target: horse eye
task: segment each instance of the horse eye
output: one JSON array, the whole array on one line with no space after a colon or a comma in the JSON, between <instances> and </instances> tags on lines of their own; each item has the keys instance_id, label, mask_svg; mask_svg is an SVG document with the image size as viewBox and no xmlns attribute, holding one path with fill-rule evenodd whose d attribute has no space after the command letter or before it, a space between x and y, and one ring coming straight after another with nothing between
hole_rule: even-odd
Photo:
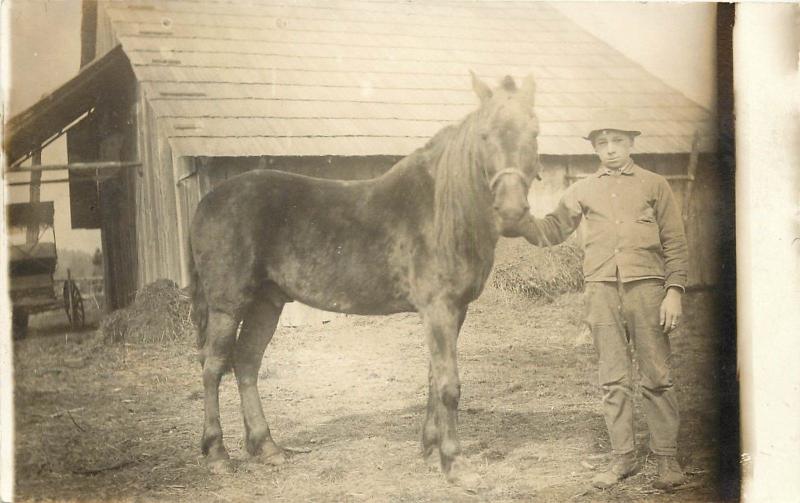
<instances>
[{"instance_id":1,"label":"horse eye","mask_svg":"<svg viewBox=\"0 0 800 503\"><path fill-rule=\"evenodd\" d=\"M483 140L487 140L489 136L490 135L486 132L484 132L480 134L480 138Z\"/></svg>"}]
</instances>

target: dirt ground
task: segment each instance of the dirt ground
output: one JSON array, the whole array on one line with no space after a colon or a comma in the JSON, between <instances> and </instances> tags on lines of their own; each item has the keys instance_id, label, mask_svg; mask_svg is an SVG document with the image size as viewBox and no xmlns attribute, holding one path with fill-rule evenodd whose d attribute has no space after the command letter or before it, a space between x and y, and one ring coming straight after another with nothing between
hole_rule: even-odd
<instances>
[{"instance_id":1,"label":"dirt ground","mask_svg":"<svg viewBox=\"0 0 800 503\"><path fill-rule=\"evenodd\" d=\"M307 501L720 501L716 480L717 427L714 346L718 340L710 314L713 300L710 293L688 294L686 324L672 338L682 419L680 460L688 473L688 485L670 495L651 489L656 467L646 456L647 433L639 408L638 442L644 470L607 492L591 489L589 482L595 470L608 460L608 441L601 415L593 347L580 334L581 295L572 293L546 304L489 289L471 308L460 339L459 356L462 385L459 432L465 454L483 478L483 487L473 494L449 485L437 469L430 468L421 460L419 438L426 396L427 351L417 315L341 318L315 328L280 328L269 348L261 372L260 391L275 441L298 451L287 464L276 468L248 461L241 441L243 428L234 378L226 375L220 394L225 441L237 466L233 474L212 476L203 464L199 451L202 416L202 386L193 341L170 345L106 345L94 331L65 334L34 319L29 337L15 344L17 500L120 500L188 502Z\"/></svg>"}]
</instances>

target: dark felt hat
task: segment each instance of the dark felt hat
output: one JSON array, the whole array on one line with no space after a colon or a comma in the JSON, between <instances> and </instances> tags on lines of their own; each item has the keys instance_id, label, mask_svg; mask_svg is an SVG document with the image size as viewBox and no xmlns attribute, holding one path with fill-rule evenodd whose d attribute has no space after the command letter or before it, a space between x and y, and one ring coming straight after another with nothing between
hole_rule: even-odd
<instances>
[{"instance_id":1,"label":"dark felt hat","mask_svg":"<svg viewBox=\"0 0 800 503\"><path fill-rule=\"evenodd\" d=\"M641 132L632 120L630 120L628 112L623 109L598 109L592 113L590 121L592 129L584 139L591 141L600 133L608 131L618 131L634 137L641 135Z\"/></svg>"}]
</instances>

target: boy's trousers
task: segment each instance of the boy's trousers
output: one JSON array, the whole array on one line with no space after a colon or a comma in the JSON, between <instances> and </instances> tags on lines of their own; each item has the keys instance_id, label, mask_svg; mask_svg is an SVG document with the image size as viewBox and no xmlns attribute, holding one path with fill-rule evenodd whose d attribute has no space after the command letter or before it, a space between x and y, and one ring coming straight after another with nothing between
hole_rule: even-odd
<instances>
[{"instance_id":1,"label":"boy's trousers","mask_svg":"<svg viewBox=\"0 0 800 503\"><path fill-rule=\"evenodd\" d=\"M663 279L644 279L626 283L616 282L586 282L587 308L587 319L599 357L599 382L604 392L603 411L614 454L624 454L634 451L633 378L634 370L628 348L628 338L632 342L640 372L640 381L646 417L650 433L650 449L657 455L676 455L679 420L678 407L670 371L671 353L669 339L659 322L660 306L665 296Z\"/></svg>"}]
</instances>

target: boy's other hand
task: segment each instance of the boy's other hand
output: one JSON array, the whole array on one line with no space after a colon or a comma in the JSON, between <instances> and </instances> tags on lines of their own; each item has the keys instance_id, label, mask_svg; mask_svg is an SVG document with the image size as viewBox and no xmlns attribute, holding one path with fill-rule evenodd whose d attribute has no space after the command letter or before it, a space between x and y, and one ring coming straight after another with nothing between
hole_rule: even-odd
<instances>
[{"instance_id":1,"label":"boy's other hand","mask_svg":"<svg viewBox=\"0 0 800 503\"><path fill-rule=\"evenodd\" d=\"M682 313L682 291L678 288L673 287L668 289L665 297L660 306L660 323L663 328L664 333L668 333L676 328L679 324Z\"/></svg>"}]
</instances>

